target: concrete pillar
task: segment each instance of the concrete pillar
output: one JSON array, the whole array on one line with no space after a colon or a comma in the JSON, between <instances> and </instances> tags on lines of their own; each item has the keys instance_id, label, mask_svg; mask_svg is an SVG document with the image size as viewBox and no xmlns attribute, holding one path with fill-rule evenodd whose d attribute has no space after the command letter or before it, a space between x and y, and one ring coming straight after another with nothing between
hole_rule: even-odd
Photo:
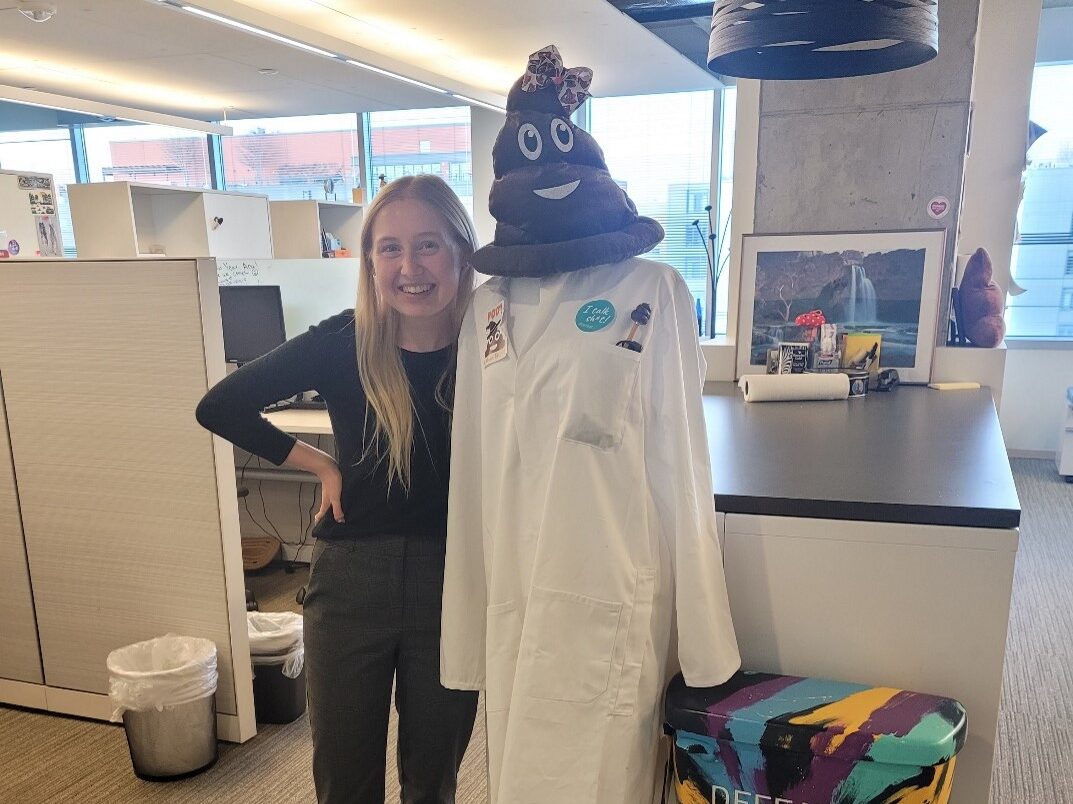
<instances>
[{"instance_id":1,"label":"concrete pillar","mask_svg":"<svg viewBox=\"0 0 1073 804\"><path fill-rule=\"evenodd\" d=\"M494 177L492 165L492 153L494 142L505 121L505 114L480 107L473 106L471 110L471 137L473 196L473 219L481 246L490 242L494 239L495 221L488 210L488 199Z\"/></svg>"}]
</instances>

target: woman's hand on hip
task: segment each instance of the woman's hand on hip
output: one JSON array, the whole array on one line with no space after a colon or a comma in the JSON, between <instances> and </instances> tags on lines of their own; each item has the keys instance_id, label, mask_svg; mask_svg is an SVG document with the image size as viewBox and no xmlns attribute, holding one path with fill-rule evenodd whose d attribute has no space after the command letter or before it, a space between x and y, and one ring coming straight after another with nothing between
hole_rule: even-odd
<instances>
[{"instance_id":1,"label":"woman's hand on hip","mask_svg":"<svg viewBox=\"0 0 1073 804\"><path fill-rule=\"evenodd\" d=\"M326 453L301 440L297 440L283 465L290 468L295 468L315 474L321 483L321 504L314 521L318 522L330 509L336 522L344 522L344 514L341 504L342 480L341 473L334 459Z\"/></svg>"},{"instance_id":2,"label":"woman's hand on hip","mask_svg":"<svg viewBox=\"0 0 1073 804\"><path fill-rule=\"evenodd\" d=\"M331 465L317 475L321 483L321 497L320 506L314 521L318 522L330 509L336 522L345 522L341 504L342 478L339 468L333 461Z\"/></svg>"}]
</instances>

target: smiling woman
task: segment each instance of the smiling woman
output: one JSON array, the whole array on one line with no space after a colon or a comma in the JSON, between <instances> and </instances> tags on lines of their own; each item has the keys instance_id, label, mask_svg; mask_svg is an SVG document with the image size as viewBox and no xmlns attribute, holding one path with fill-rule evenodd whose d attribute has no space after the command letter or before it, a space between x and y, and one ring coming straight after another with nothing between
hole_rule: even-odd
<instances>
[{"instance_id":1,"label":"smiling woman","mask_svg":"<svg viewBox=\"0 0 1073 804\"><path fill-rule=\"evenodd\" d=\"M477 693L443 689L438 677L442 578L444 565L455 344L474 281L468 261L476 245L472 223L459 199L438 176L411 176L386 184L366 212L361 241L362 259L357 304L235 371L208 393L196 410L199 422L233 443L274 463L314 473L320 481L321 496L308 588L304 599L307 682L316 790L320 802L384 802L386 738L393 680L400 721L399 761L404 801L453 802L456 778L474 723ZM259 414L266 404L314 389L325 399L339 460L278 430Z\"/></svg>"}]
</instances>

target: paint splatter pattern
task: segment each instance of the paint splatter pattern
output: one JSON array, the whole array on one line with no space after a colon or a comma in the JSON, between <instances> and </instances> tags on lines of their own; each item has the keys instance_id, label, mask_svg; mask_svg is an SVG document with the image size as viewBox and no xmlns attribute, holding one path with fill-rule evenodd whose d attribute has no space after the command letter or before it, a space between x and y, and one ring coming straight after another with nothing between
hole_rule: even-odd
<instances>
[{"instance_id":1,"label":"paint splatter pattern","mask_svg":"<svg viewBox=\"0 0 1073 804\"><path fill-rule=\"evenodd\" d=\"M965 740L965 711L955 700L890 688L880 688L809 678L739 672L719 688L687 689L680 674L671 682L666 699L666 721L674 740L675 787L681 804L944 804L949 800L956 754Z\"/></svg>"}]
</instances>

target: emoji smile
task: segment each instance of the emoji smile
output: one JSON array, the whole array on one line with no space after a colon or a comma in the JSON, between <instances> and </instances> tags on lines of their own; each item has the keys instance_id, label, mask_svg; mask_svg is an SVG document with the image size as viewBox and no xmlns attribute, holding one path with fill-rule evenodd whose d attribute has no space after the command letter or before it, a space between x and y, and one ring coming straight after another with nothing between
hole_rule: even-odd
<instances>
[{"instance_id":1,"label":"emoji smile","mask_svg":"<svg viewBox=\"0 0 1073 804\"><path fill-rule=\"evenodd\" d=\"M570 195L579 185L581 180L579 179L572 182L556 186L540 189L534 189L532 192L540 197L552 200L560 200Z\"/></svg>"}]
</instances>

